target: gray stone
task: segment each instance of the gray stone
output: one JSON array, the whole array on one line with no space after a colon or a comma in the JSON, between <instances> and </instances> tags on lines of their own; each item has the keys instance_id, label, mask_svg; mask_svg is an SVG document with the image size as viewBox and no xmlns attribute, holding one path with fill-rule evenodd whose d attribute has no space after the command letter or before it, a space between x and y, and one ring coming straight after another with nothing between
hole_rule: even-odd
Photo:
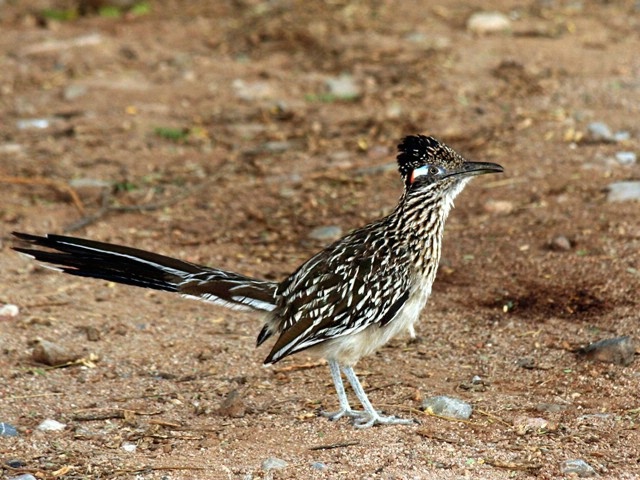
<instances>
[{"instance_id":1,"label":"gray stone","mask_svg":"<svg viewBox=\"0 0 640 480\"><path fill-rule=\"evenodd\" d=\"M561 473L565 475L576 475L581 478L597 476L595 470L587 463L581 459L575 459L573 460L568 460L562 463L560 467Z\"/></svg>"},{"instance_id":2,"label":"gray stone","mask_svg":"<svg viewBox=\"0 0 640 480\"><path fill-rule=\"evenodd\" d=\"M352 99L357 98L361 95L361 91L351 75L345 74L336 77L328 78L325 82L329 93L340 99Z\"/></svg>"},{"instance_id":3,"label":"gray stone","mask_svg":"<svg viewBox=\"0 0 640 480\"><path fill-rule=\"evenodd\" d=\"M12 425L4 422L0 422L0 437L14 437L19 435L19 434L16 428Z\"/></svg>"},{"instance_id":4,"label":"gray stone","mask_svg":"<svg viewBox=\"0 0 640 480\"><path fill-rule=\"evenodd\" d=\"M37 430L46 432L53 431L61 431L65 429L66 425L55 420L51 419L46 419L37 426Z\"/></svg>"},{"instance_id":5,"label":"gray stone","mask_svg":"<svg viewBox=\"0 0 640 480\"><path fill-rule=\"evenodd\" d=\"M603 122L591 122L587 127L587 139L593 142L615 142L615 139L611 130L608 125Z\"/></svg>"},{"instance_id":6,"label":"gray stone","mask_svg":"<svg viewBox=\"0 0 640 480\"><path fill-rule=\"evenodd\" d=\"M239 99L247 101L253 101L270 98L274 97L274 93L273 89L269 83L263 81L247 82L241 79L235 79L232 84L236 95Z\"/></svg>"},{"instance_id":7,"label":"gray stone","mask_svg":"<svg viewBox=\"0 0 640 480\"><path fill-rule=\"evenodd\" d=\"M590 344L579 352L584 355L589 360L615 364L620 365L628 365L632 363L635 357L635 352L636 348L632 338L628 336L619 337L601 340Z\"/></svg>"},{"instance_id":8,"label":"gray stone","mask_svg":"<svg viewBox=\"0 0 640 480\"><path fill-rule=\"evenodd\" d=\"M8 477L7 480L37 480L37 478L31 474L24 474L13 477Z\"/></svg>"},{"instance_id":9,"label":"gray stone","mask_svg":"<svg viewBox=\"0 0 640 480\"><path fill-rule=\"evenodd\" d=\"M322 471L326 470L328 468L327 465L321 462L314 462L311 466L311 467L313 470Z\"/></svg>"},{"instance_id":10,"label":"gray stone","mask_svg":"<svg viewBox=\"0 0 640 480\"><path fill-rule=\"evenodd\" d=\"M631 136L629 132L627 131L619 131L614 133L613 137L614 141L618 142L622 142L630 140Z\"/></svg>"},{"instance_id":11,"label":"gray stone","mask_svg":"<svg viewBox=\"0 0 640 480\"><path fill-rule=\"evenodd\" d=\"M630 151L620 151L615 154L615 158L618 163L622 165L629 166L635 164L637 160L637 157L635 153Z\"/></svg>"},{"instance_id":12,"label":"gray stone","mask_svg":"<svg viewBox=\"0 0 640 480\"><path fill-rule=\"evenodd\" d=\"M269 141L262 145L263 150L270 153L281 153L292 149L293 145L292 142L286 141Z\"/></svg>"},{"instance_id":13,"label":"gray stone","mask_svg":"<svg viewBox=\"0 0 640 480\"><path fill-rule=\"evenodd\" d=\"M85 95L88 90L86 86L82 85L76 85L69 85L64 89L63 94L63 98L68 101L72 101Z\"/></svg>"},{"instance_id":14,"label":"gray stone","mask_svg":"<svg viewBox=\"0 0 640 480\"><path fill-rule=\"evenodd\" d=\"M552 250L561 251L567 251L571 250L572 246L570 240L566 236L562 235L558 235L551 240L549 246Z\"/></svg>"},{"instance_id":15,"label":"gray stone","mask_svg":"<svg viewBox=\"0 0 640 480\"><path fill-rule=\"evenodd\" d=\"M342 228L338 226L334 225L330 226L319 227L312 230L309 234L309 238L316 240L320 240L325 241L330 240L334 240L338 238L342 235Z\"/></svg>"},{"instance_id":16,"label":"gray stone","mask_svg":"<svg viewBox=\"0 0 640 480\"><path fill-rule=\"evenodd\" d=\"M265 471L280 469L287 467L287 462L278 458L272 457L265 459L262 463L262 469Z\"/></svg>"},{"instance_id":17,"label":"gray stone","mask_svg":"<svg viewBox=\"0 0 640 480\"><path fill-rule=\"evenodd\" d=\"M510 30L511 26L511 21L507 16L499 12L476 12L470 16L467 22L467 29L472 32L478 34L485 34L501 32Z\"/></svg>"},{"instance_id":18,"label":"gray stone","mask_svg":"<svg viewBox=\"0 0 640 480\"><path fill-rule=\"evenodd\" d=\"M36 362L51 366L55 366L65 364L76 360L78 356L69 352L64 348L52 342L40 339L34 347L32 354L32 359Z\"/></svg>"},{"instance_id":19,"label":"gray stone","mask_svg":"<svg viewBox=\"0 0 640 480\"><path fill-rule=\"evenodd\" d=\"M538 403L535 408L536 410L542 412L555 413L559 413L564 411L568 409L566 405L547 403Z\"/></svg>"},{"instance_id":20,"label":"gray stone","mask_svg":"<svg viewBox=\"0 0 640 480\"><path fill-rule=\"evenodd\" d=\"M422 404L422 409L434 415L450 418L459 419L469 419L472 412L472 406L464 401L454 398L446 396L436 396L425 399Z\"/></svg>"},{"instance_id":21,"label":"gray stone","mask_svg":"<svg viewBox=\"0 0 640 480\"><path fill-rule=\"evenodd\" d=\"M640 199L640 181L622 181L611 183L607 188L608 190L607 201L612 202L634 200Z\"/></svg>"}]
</instances>

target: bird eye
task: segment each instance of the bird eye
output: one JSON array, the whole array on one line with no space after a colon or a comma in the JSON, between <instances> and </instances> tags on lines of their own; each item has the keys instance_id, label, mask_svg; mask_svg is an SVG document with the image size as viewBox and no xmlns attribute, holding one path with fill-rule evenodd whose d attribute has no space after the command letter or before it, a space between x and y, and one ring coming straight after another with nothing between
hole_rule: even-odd
<instances>
[{"instance_id":1,"label":"bird eye","mask_svg":"<svg viewBox=\"0 0 640 480\"><path fill-rule=\"evenodd\" d=\"M410 183L414 183L415 179L421 176L435 176L439 175L444 171L441 167L433 165L425 165L415 169L411 174Z\"/></svg>"}]
</instances>

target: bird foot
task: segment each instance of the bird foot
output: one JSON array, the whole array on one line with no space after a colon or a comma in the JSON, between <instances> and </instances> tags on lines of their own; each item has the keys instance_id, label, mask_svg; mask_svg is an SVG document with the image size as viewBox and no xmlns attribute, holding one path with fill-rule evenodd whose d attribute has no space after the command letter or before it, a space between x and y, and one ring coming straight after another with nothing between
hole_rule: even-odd
<instances>
[{"instance_id":1,"label":"bird foot","mask_svg":"<svg viewBox=\"0 0 640 480\"><path fill-rule=\"evenodd\" d=\"M405 419L393 416L387 416L383 415L378 411L373 415L365 411L348 409L342 409L334 412L321 412L321 415L332 421L336 421L343 417L348 417L353 419L353 423L356 428L362 429L369 428L375 425L394 425L398 424L403 425L413 424L417 422L412 419Z\"/></svg>"},{"instance_id":2,"label":"bird foot","mask_svg":"<svg viewBox=\"0 0 640 480\"><path fill-rule=\"evenodd\" d=\"M377 413L374 415L366 414L359 417L354 418L354 427L361 429L369 428L375 425L407 425L416 423L416 421L412 419L405 419L393 416L384 416Z\"/></svg>"},{"instance_id":3,"label":"bird foot","mask_svg":"<svg viewBox=\"0 0 640 480\"><path fill-rule=\"evenodd\" d=\"M331 412L324 411L320 414L332 421L336 421L344 416L355 419L360 418L368 415L363 411L354 410L350 409L342 409L337 411Z\"/></svg>"}]
</instances>

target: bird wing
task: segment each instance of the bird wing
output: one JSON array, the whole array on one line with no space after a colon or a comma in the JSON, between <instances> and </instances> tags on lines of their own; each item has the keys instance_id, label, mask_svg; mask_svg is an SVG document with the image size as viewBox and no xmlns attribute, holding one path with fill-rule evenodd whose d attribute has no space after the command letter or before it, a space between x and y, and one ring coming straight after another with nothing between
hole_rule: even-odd
<instances>
[{"instance_id":1,"label":"bird wing","mask_svg":"<svg viewBox=\"0 0 640 480\"><path fill-rule=\"evenodd\" d=\"M273 363L286 356L330 339L357 333L374 324L384 326L392 320L409 297L410 289L409 283L402 273L404 269L387 267L390 257L383 245L362 241L346 246L340 245L335 249L321 252L307 262L282 284L279 297L283 303L278 306L278 314L282 319L281 334L264 363ZM394 263L406 261L406 254L397 248Z\"/></svg>"}]
</instances>

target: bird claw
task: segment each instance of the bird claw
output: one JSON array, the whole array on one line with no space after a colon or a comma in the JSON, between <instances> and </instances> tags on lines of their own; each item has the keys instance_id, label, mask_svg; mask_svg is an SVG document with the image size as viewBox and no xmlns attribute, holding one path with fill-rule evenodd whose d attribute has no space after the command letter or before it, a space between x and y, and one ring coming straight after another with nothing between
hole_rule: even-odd
<instances>
[{"instance_id":1,"label":"bird claw","mask_svg":"<svg viewBox=\"0 0 640 480\"><path fill-rule=\"evenodd\" d=\"M412 419L405 419L393 416L384 416L377 413L373 415L366 414L360 417L354 419L354 427L361 429L369 428L375 425L407 425L417 423Z\"/></svg>"},{"instance_id":2,"label":"bird claw","mask_svg":"<svg viewBox=\"0 0 640 480\"><path fill-rule=\"evenodd\" d=\"M373 415L365 411L346 409L342 409L334 412L321 412L321 415L332 421L336 421L343 417L348 417L353 419L353 423L356 428L362 429L369 428L375 425L393 425L397 424L402 425L407 425L417 423L414 419L405 419L393 416L392 415L388 416L383 415L378 411Z\"/></svg>"},{"instance_id":3,"label":"bird claw","mask_svg":"<svg viewBox=\"0 0 640 480\"><path fill-rule=\"evenodd\" d=\"M355 419L360 418L367 415L365 411L361 411L349 409L343 409L336 411L332 412L328 412L324 411L320 414L332 421L336 421L344 416Z\"/></svg>"}]
</instances>

